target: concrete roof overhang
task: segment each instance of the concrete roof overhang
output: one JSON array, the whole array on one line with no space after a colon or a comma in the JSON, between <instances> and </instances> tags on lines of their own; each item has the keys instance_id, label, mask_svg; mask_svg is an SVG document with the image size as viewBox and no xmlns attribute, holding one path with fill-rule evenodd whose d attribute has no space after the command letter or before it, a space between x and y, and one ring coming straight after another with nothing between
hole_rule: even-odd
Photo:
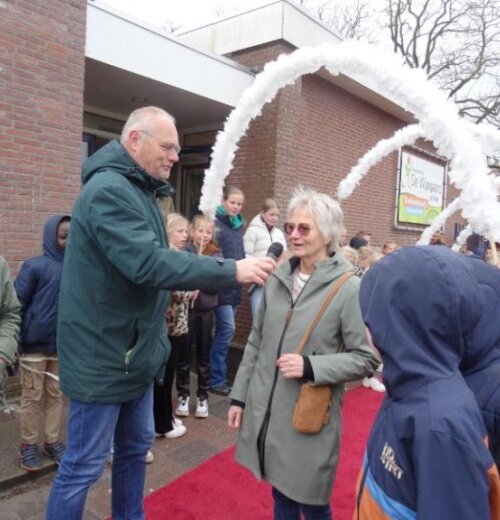
<instances>
[{"instance_id":1,"label":"concrete roof overhang","mask_svg":"<svg viewBox=\"0 0 500 520\"><path fill-rule=\"evenodd\" d=\"M175 117L180 128L187 128L220 125L236 104L243 90L253 82L254 74L251 70L230 60L205 51L201 51L171 35L122 13L98 1L87 3L86 63L84 95L84 107L85 111L117 119L124 120L131 111L138 107L152 104L162 107Z\"/></svg>"},{"instance_id":2,"label":"concrete roof overhang","mask_svg":"<svg viewBox=\"0 0 500 520\"><path fill-rule=\"evenodd\" d=\"M152 104L164 108L176 118L179 128L192 130L219 127L236 105L241 94L254 81L254 71L220 55L276 41L285 41L297 48L307 45L314 45L325 41L340 42L341 37L324 26L302 9L286 0L279 0L254 10L175 36L119 11L98 0L88 0L87 9L86 60L84 99L84 110L88 112L123 121L131 111L138 107ZM317 73L322 77L405 122L414 122L413 115L366 83L344 75L334 76L322 69Z\"/></svg>"},{"instance_id":3,"label":"concrete roof overhang","mask_svg":"<svg viewBox=\"0 0 500 520\"><path fill-rule=\"evenodd\" d=\"M287 0L270 1L270 3L203 26L178 33L184 41L199 48L218 54L230 55L231 53L277 41L284 41L296 48L307 46L314 46L327 42L338 45L344 38L333 29L324 25L298 5ZM377 107L405 122L415 122L415 117L366 80L341 74L334 76L324 69L319 69L318 74L325 79Z\"/></svg>"}]
</instances>

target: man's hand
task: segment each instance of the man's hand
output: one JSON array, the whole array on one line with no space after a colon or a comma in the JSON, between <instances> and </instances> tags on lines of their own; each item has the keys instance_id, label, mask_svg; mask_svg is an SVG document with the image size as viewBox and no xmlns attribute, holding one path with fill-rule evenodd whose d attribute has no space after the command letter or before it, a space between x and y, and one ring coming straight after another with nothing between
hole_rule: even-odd
<instances>
[{"instance_id":1,"label":"man's hand","mask_svg":"<svg viewBox=\"0 0 500 520\"><path fill-rule=\"evenodd\" d=\"M302 355L289 353L281 355L277 361L277 365L283 377L290 379L297 378L302 378L304 374L304 360Z\"/></svg>"},{"instance_id":2,"label":"man's hand","mask_svg":"<svg viewBox=\"0 0 500 520\"><path fill-rule=\"evenodd\" d=\"M259 285L263 285L274 270L276 266L275 261L268 257L249 257L236 262L236 278L239 283L255 283Z\"/></svg>"},{"instance_id":3,"label":"man's hand","mask_svg":"<svg viewBox=\"0 0 500 520\"><path fill-rule=\"evenodd\" d=\"M241 422L243 414L243 409L239 406L235 405L231 405L228 411L228 424L229 428L234 429L239 429L241 425Z\"/></svg>"}]
</instances>

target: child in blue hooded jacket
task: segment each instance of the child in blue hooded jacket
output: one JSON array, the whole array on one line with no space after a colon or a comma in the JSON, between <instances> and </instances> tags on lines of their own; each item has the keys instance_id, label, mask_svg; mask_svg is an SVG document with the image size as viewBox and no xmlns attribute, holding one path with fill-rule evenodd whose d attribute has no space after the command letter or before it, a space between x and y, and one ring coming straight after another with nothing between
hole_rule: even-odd
<instances>
[{"instance_id":1,"label":"child in blue hooded jacket","mask_svg":"<svg viewBox=\"0 0 500 520\"><path fill-rule=\"evenodd\" d=\"M487 444L487 433L477 402L459 370L468 343L477 329L485 304L484 292L480 290L470 260L443 247L405 247L384 257L361 278L360 301L363 319L382 357L387 394L371 430L357 488L354 520L412 519L427 520L486 520L500 518L500 478Z\"/></svg>"},{"instance_id":2,"label":"child in blue hooded jacket","mask_svg":"<svg viewBox=\"0 0 500 520\"><path fill-rule=\"evenodd\" d=\"M56 343L56 328L59 291L66 239L69 231L70 217L65 215L55 215L48 218L44 228L42 254L25 261L15 282L15 287L22 309L20 352L21 380L22 391L21 400L21 444L19 452L20 467L28 471L37 471L42 467L37 444L40 415L44 414L44 443L43 452L59 465L64 452L64 446L59 439L62 408L62 394L59 387L58 366Z\"/></svg>"},{"instance_id":3,"label":"child in blue hooded jacket","mask_svg":"<svg viewBox=\"0 0 500 520\"><path fill-rule=\"evenodd\" d=\"M474 257L469 257L479 288L484 295L485 303L480 320L468 338L460 369L469 388L473 391L482 414L489 437L489 446L498 469L500 472L500 320L498 315L500 307L500 269Z\"/></svg>"}]
</instances>

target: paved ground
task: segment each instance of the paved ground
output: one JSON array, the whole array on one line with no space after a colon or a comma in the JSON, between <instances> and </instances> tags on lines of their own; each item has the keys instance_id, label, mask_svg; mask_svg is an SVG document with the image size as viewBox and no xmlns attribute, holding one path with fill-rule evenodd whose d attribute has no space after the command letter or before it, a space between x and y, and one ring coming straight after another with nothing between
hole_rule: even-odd
<instances>
[{"instance_id":1,"label":"paved ground","mask_svg":"<svg viewBox=\"0 0 500 520\"><path fill-rule=\"evenodd\" d=\"M157 439L153 447L155 461L147 467L145 494L148 494L183 474L234 443L237 435L226 427L226 417L230 399L211 395L209 403L209 417L205 419L196 419L193 415L183 420L188 432L182 437L177 439ZM19 441L19 428L18 399L14 398L10 400L10 413L0 412L0 519L5 520L42 520L51 483L55 473L55 465L46 458L42 472L27 473L18 466L17 453ZM109 465L100 480L90 489L85 511L84 520L94 520L106 518L110 513L110 490L111 474ZM232 348L229 360L229 378L232 379L242 353ZM68 409L65 403L65 414Z\"/></svg>"},{"instance_id":2,"label":"paved ground","mask_svg":"<svg viewBox=\"0 0 500 520\"><path fill-rule=\"evenodd\" d=\"M236 433L228 429L226 425L227 410L229 405L229 398L211 395L209 403L209 417L205 419L197 419L192 415L183 419L188 431L183 437L171 440L163 438L155 440L153 448L155 461L147 467L145 490L146 495L170 482L217 453L232 445L236 440ZM19 415L18 397L9 398L11 408L9 413L0 412L0 520L43 520L47 499L56 468L49 459L45 459L43 471L29 474L20 468L17 461L17 453L19 441ZM111 477L110 466L107 466L101 479L90 488L83 520L99 520L110 516L110 489ZM241 357L241 350L231 349L228 361L229 369L228 378L232 381ZM356 382L347 386L354 387L360 383ZM65 418L67 411L67 403L65 403ZM191 387L196 388L193 380Z\"/></svg>"}]
</instances>

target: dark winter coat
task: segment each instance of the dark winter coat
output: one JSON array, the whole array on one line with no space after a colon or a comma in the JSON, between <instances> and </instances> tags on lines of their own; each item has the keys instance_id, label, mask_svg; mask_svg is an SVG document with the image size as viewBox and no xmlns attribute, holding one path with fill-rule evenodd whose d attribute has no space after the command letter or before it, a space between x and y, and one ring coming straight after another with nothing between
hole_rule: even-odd
<instances>
[{"instance_id":1,"label":"dark winter coat","mask_svg":"<svg viewBox=\"0 0 500 520\"><path fill-rule=\"evenodd\" d=\"M194 302L192 311L196 313L203 313L213 311L218 305L218 293L208 293L200 290L198 296ZM218 258L222 258L221 252L219 248L212 244L209 244L205 249L202 255ZM193 243L190 240L186 245L185 250L195 254L198 254L197 250Z\"/></svg>"},{"instance_id":2,"label":"dark winter coat","mask_svg":"<svg viewBox=\"0 0 500 520\"><path fill-rule=\"evenodd\" d=\"M353 518L360 520L402 519L437 520L487 520L500 517L500 481L496 467L486 445L486 430L474 396L458 369L465 352L467 338L476 328L484 308L484 294L479 289L470 260L443 247L404 247L386 256L367 271L361 281L360 300L363 317L382 356L384 367L383 373L387 394L370 433L357 492L357 509Z\"/></svg>"},{"instance_id":3,"label":"dark winter coat","mask_svg":"<svg viewBox=\"0 0 500 520\"><path fill-rule=\"evenodd\" d=\"M20 349L21 353L53 353L57 351L56 344L58 305L61 276L63 267L64 251L57 246L57 230L62 220L71 218L64 215L53 215L47 221L44 228L43 238L42 255L34 257L24 262L14 284L18 297L22 306L22 315Z\"/></svg>"},{"instance_id":4,"label":"dark winter coat","mask_svg":"<svg viewBox=\"0 0 500 520\"><path fill-rule=\"evenodd\" d=\"M497 467L500 472L500 321L499 317L500 305L500 270L493 266L487 264L481 260L469 257L477 280L477 287L483 292L485 303L481 317L474 330L466 343L465 354L460 367L466 382L473 392L483 416L490 440L490 449L494 456Z\"/></svg>"},{"instance_id":5,"label":"dark winter coat","mask_svg":"<svg viewBox=\"0 0 500 520\"><path fill-rule=\"evenodd\" d=\"M184 290L204 289L210 291L234 284L236 270L235 261L204 257L169 249L163 219L155 200L156 195L166 196L169 189L168 183L153 178L134 161L120 143L113 141L102 148L84 163L82 174L83 188L75 204L61 283L58 335L61 387L65 394L80 401L118 403L138 398L146 392L157 375L164 374L164 365L170 352L165 319L171 289Z\"/></svg>"},{"instance_id":6,"label":"dark winter coat","mask_svg":"<svg viewBox=\"0 0 500 520\"><path fill-rule=\"evenodd\" d=\"M238 260L245 258L243 238L243 226L237 229L232 227L228 216L216 214L215 224L216 226L216 237L224 258ZM240 304L241 300L241 284L234 284L233 286L223 291L219 292L219 298L218 305L230 305L235 306Z\"/></svg>"}]
</instances>

